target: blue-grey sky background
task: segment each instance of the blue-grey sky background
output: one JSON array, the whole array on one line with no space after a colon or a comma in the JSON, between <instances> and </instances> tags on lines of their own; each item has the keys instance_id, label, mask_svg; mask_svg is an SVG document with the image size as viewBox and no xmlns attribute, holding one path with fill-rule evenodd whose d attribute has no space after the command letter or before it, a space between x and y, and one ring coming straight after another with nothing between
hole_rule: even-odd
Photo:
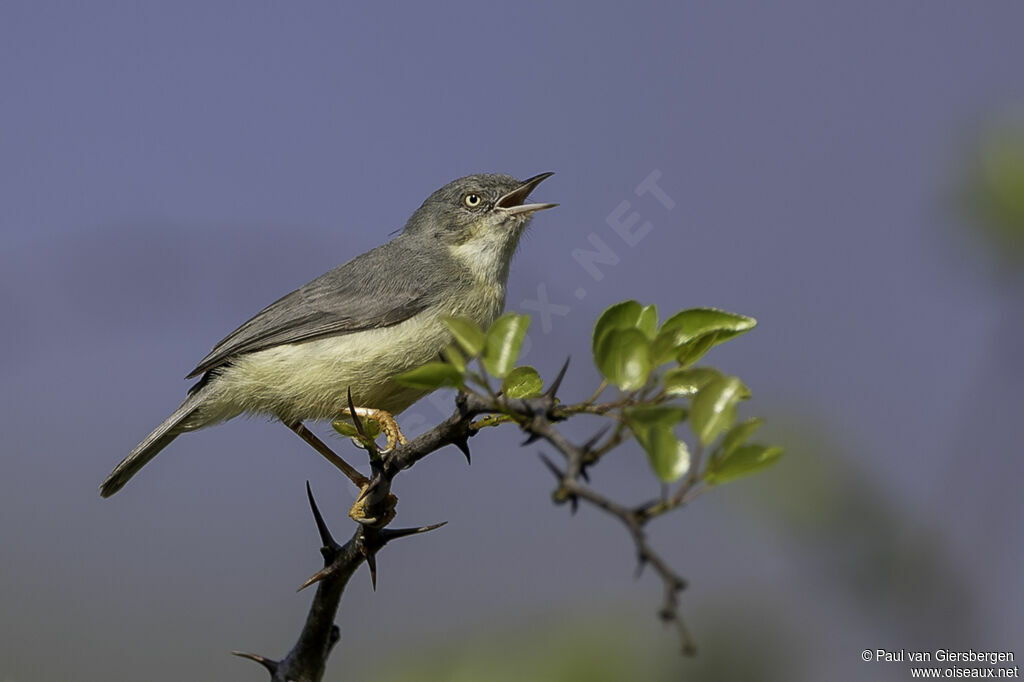
<instances>
[{"instance_id":1,"label":"blue-grey sky background","mask_svg":"<svg viewBox=\"0 0 1024 682\"><path fill-rule=\"evenodd\" d=\"M658 304L662 312L713 305L758 317L760 327L708 357L753 387L749 412L770 418L769 434L791 452L775 470L719 490L655 527L654 539L691 582L683 607L703 653L697 661L677 661L673 636L654 621L661 588L650 575L634 582L631 545L616 523L588 510L573 518L549 502L551 479L514 431L478 437L471 468L454 449L437 453L398 480L400 524L450 521L448 528L383 552L376 594L361 570L346 593L338 621L344 633L327 678L340 680L347 661L370 680L369 659L467 662L481 648L491 647L493 664L514 671L532 642L550 640L586 621L583 649L605 652L628 644L663 662L666 678L722 679L741 651L760 666L752 679L907 679L905 666L860 663L863 648L1013 649L1024 641L1021 422L1022 295L955 210L957 185L976 131L1024 103L1024 8L1016 3L471 3L7 2L0 9L0 396L0 681L180 679L186 666L203 679L252 680L264 673L226 653L237 648L278 656L290 647L312 595L293 591L318 565L317 542L302 489L309 478L339 536L348 535L350 493L337 473L280 425L241 420L179 439L120 494L101 502L95 487L124 454L177 405L187 387L181 378L219 339L271 300L388 238L431 191L472 172L556 173L535 195L562 206L537 216L512 268L509 308L543 295L564 308L547 330L535 315L528 360L550 376L570 353L574 358L564 395L582 398L597 382L587 352L592 321L605 306L628 297ZM638 448L629 445L609 460L594 485L637 502L658 492ZM597 281L572 258L597 235L620 259ZM623 201L652 229L631 247L608 224ZM414 406L402 420L414 431L448 413L450 395ZM674 207L634 191L654 171Z\"/></svg>"}]
</instances>

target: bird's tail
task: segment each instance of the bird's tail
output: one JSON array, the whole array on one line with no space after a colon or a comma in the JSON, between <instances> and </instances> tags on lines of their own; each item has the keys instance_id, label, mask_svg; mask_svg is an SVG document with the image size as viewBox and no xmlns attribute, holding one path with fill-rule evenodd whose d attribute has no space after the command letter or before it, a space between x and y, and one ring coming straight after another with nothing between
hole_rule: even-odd
<instances>
[{"instance_id":1,"label":"bird's tail","mask_svg":"<svg viewBox=\"0 0 1024 682\"><path fill-rule=\"evenodd\" d=\"M122 460L100 486L100 495L105 498L111 496L119 490L145 465L180 434L193 429L185 426L186 420L199 408L203 401L203 390L198 390L193 393L165 420L157 427Z\"/></svg>"}]
</instances>

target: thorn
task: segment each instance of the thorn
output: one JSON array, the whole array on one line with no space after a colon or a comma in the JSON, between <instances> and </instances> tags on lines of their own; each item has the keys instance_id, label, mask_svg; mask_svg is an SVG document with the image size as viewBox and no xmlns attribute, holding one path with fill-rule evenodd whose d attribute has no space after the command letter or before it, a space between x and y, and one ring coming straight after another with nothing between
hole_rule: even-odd
<instances>
[{"instance_id":1,"label":"thorn","mask_svg":"<svg viewBox=\"0 0 1024 682\"><path fill-rule=\"evenodd\" d=\"M570 510L572 515L576 514L578 510L578 496L573 495L569 497L570 503Z\"/></svg>"},{"instance_id":2,"label":"thorn","mask_svg":"<svg viewBox=\"0 0 1024 682\"><path fill-rule=\"evenodd\" d=\"M328 651L333 648L336 643L340 640L340 629L336 624L332 626L329 635L328 647Z\"/></svg>"},{"instance_id":3,"label":"thorn","mask_svg":"<svg viewBox=\"0 0 1024 682\"><path fill-rule=\"evenodd\" d=\"M449 523L445 521L438 523L423 527L396 529L383 529L380 534L383 545L392 540L412 535L425 533L439 528Z\"/></svg>"},{"instance_id":4,"label":"thorn","mask_svg":"<svg viewBox=\"0 0 1024 682\"><path fill-rule=\"evenodd\" d=\"M636 571L635 569L634 579L638 579L640 578L647 563L647 559L642 555L638 555L637 564Z\"/></svg>"},{"instance_id":5,"label":"thorn","mask_svg":"<svg viewBox=\"0 0 1024 682\"><path fill-rule=\"evenodd\" d=\"M588 471L588 463L584 461L590 453L594 452L594 449L610 428L610 425L605 425L592 436L580 447L583 454L579 468L579 476L588 483L590 482Z\"/></svg>"},{"instance_id":6,"label":"thorn","mask_svg":"<svg viewBox=\"0 0 1024 682\"><path fill-rule=\"evenodd\" d=\"M268 670L273 678L276 673L280 662L255 654L238 651L231 651L232 655L251 660L259 664Z\"/></svg>"},{"instance_id":7,"label":"thorn","mask_svg":"<svg viewBox=\"0 0 1024 682\"><path fill-rule=\"evenodd\" d=\"M377 569L375 556L376 554L376 550L371 550L365 546L363 546L362 551L365 557L370 573L373 591L376 591L377 581Z\"/></svg>"},{"instance_id":8,"label":"thorn","mask_svg":"<svg viewBox=\"0 0 1024 682\"><path fill-rule=\"evenodd\" d=\"M467 464L471 464L471 456L469 447L468 442L468 436L462 436L461 438L452 442L464 455L467 461Z\"/></svg>"},{"instance_id":9,"label":"thorn","mask_svg":"<svg viewBox=\"0 0 1024 682\"><path fill-rule=\"evenodd\" d=\"M572 356L568 356L562 367L554 380L544 395L546 398L554 399L567 371L571 357Z\"/></svg>"},{"instance_id":10,"label":"thorn","mask_svg":"<svg viewBox=\"0 0 1024 682\"><path fill-rule=\"evenodd\" d=\"M600 440L607 432L610 428L610 425L606 425L598 430L587 442L582 445L581 449L586 453L591 452Z\"/></svg>"},{"instance_id":11,"label":"thorn","mask_svg":"<svg viewBox=\"0 0 1024 682\"><path fill-rule=\"evenodd\" d=\"M382 484L383 477L379 475L373 478L361 491L355 502L357 504L363 501L367 497L378 487Z\"/></svg>"},{"instance_id":12,"label":"thorn","mask_svg":"<svg viewBox=\"0 0 1024 682\"><path fill-rule=\"evenodd\" d=\"M360 437L365 440L368 438L364 428L361 418L357 415L351 392L351 388L348 387L347 392L348 408L355 427Z\"/></svg>"},{"instance_id":13,"label":"thorn","mask_svg":"<svg viewBox=\"0 0 1024 682\"><path fill-rule=\"evenodd\" d=\"M323 549L335 550L338 546L331 534L319 510L312 493L309 481L307 479L306 484L307 496L316 524L322 543Z\"/></svg>"},{"instance_id":14,"label":"thorn","mask_svg":"<svg viewBox=\"0 0 1024 682\"><path fill-rule=\"evenodd\" d=\"M328 566L316 573L304 582L296 591L301 591L314 584L330 576L334 571L332 566Z\"/></svg>"},{"instance_id":15,"label":"thorn","mask_svg":"<svg viewBox=\"0 0 1024 682\"><path fill-rule=\"evenodd\" d=\"M548 457L542 453L539 455L542 461L553 475L555 476L557 480L561 481L563 477L563 474L558 468Z\"/></svg>"}]
</instances>

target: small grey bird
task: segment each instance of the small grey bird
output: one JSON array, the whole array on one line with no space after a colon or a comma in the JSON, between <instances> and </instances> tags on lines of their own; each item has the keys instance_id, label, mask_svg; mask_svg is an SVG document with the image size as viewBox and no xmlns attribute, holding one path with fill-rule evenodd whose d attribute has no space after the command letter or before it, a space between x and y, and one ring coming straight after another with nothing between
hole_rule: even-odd
<instances>
[{"instance_id":1,"label":"small grey bird","mask_svg":"<svg viewBox=\"0 0 1024 682\"><path fill-rule=\"evenodd\" d=\"M552 173L542 173L522 182L508 175L482 174L459 178L431 194L409 219L398 237L345 263L274 302L218 343L186 378L200 377L180 406L129 453L100 486L101 496L109 497L180 434L222 422L242 414L265 415L281 421L308 440L302 421L332 419L347 413L349 389L358 414L380 421L392 447L396 439L404 441L392 418L427 393L396 384L392 377L437 359L452 339L442 318L455 315L467 316L486 329L504 308L510 261L533 213L558 204L525 202L531 192Z\"/></svg>"}]
</instances>

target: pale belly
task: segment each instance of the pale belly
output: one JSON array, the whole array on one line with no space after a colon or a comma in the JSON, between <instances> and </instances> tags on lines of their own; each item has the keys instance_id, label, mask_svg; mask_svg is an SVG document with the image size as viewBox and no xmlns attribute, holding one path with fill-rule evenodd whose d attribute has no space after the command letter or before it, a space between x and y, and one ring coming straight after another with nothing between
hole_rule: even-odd
<instances>
[{"instance_id":1,"label":"pale belly","mask_svg":"<svg viewBox=\"0 0 1024 682\"><path fill-rule=\"evenodd\" d=\"M348 404L347 392L350 388L355 406L386 410L394 414L400 413L428 392L397 385L392 377L437 359L451 341L447 328L436 314L421 314L394 326L276 347L238 357L213 378L205 389L209 395L190 428L198 428L228 419L243 413L272 416L286 421L334 419ZM485 328L497 316L503 300L479 309L472 316Z\"/></svg>"}]
</instances>

